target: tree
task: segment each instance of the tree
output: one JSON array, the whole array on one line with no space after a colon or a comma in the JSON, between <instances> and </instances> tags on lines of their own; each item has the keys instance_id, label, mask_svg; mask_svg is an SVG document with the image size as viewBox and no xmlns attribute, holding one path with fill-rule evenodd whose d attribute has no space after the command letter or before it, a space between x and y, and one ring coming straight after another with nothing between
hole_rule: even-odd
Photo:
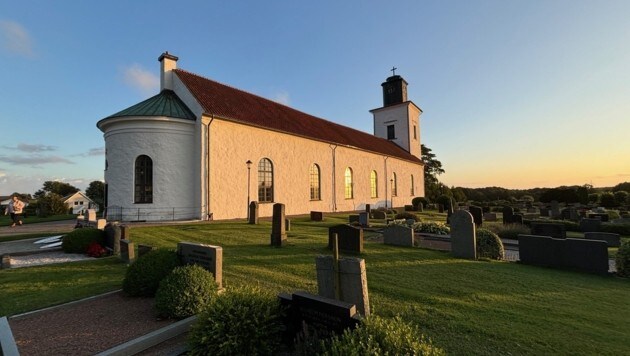
<instances>
[{"instance_id":1,"label":"tree","mask_svg":"<svg viewBox=\"0 0 630 356\"><path fill-rule=\"evenodd\" d=\"M54 193L48 193L38 198L37 201L38 215L42 217L53 215L63 215L68 213L68 208L66 204L65 204L61 195Z\"/></svg>"},{"instance_id":2,"label":"tree","mask_svg":"<svg viewBox=\"0 0 630 356\"><path fill-rule=\"evenodd\" d=\"M457 202L465 202L467 201L467 197L462 188L458 187L453 187L452 186L451 191L453 195L453 199Z\"/></svg>"},{"instance_id":3,"label":"tree","mask_svg":"<svg viewBox=\"0 0 630 356\"><path fill-rule=\"evenodd\" d=\"M613 193L617 204L617 206L624 205L627 199L630 194L626 191L617 191Z\"/></svg>"},{"instance_id":4,"label":"tree","mask_svg":"<svg viewBox=\"0 0 630 356\"><path fill-rule=\"evenodd\" d=\"M616 206L617 204L614 194L610 192L607 192L600 195L600 203L603 207L607 208L611 208Z\"/></svg>"},{"instance_id":5,"label":"tree","mask_svg":"<svg viewBox=\"0 0 630 356\"><path fill-rule=\"evenodd\" d=\"M625 182L617 185L612 188L612 192L623 191L625 191L630 192L630 182Z\"/></svg>"},{"instance_id":6,"label":"tree","mask_svg":"<svg viewBox=\"0 0 630 356\"><path fill-rule=\"evenodd\" d=\"M97 204L102 212L104 201L104 183L101 181L91 181L85 192L87 196L91 199Z\"/></svg>"},{"instance_id":7,"label":"tree","mask_svg":"<svg viewBox=\"0 0 630 356\"><path fill-rule=\"evenodd\" d=\"M46 181L43 185L42 189L38 190L33 196L38 199L50 193L54 193L59 195L62 197L75 193L79 191L79 189L67 183L56 181Z\"/></svg>"},{"instance_id":8,"label":"tree","mask_svg":"<svg viewBox=\"0 0 630 356\"><path fill-rule=\"evenodd\" d=\"M436 159L435 154L431 152L431 149L422 144L421 147L421 157L424 163L425 195L430 201L435 201L441 194L450 194L450 189L438 180L437 176L445 172L440 161Z\"/></svg>"}]
</instances>

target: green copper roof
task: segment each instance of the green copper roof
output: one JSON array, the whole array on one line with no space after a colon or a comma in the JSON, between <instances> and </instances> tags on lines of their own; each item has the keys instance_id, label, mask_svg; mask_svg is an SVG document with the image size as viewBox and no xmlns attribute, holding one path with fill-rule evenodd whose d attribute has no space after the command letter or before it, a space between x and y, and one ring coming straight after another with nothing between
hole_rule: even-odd
<instances>
[{"instance_id":1,"label":"green copper roof","mask_svg":"<svg viewBox=\"0 0 630 356\"><path fill-rule=\"evenodd\" d=\"M197 120L194 114L174 92L170 90L163 90L161 93L117 113L109 116L107 118L131 116L164 116L168 117L192 120Z\"/></svg>"}]
</instances>

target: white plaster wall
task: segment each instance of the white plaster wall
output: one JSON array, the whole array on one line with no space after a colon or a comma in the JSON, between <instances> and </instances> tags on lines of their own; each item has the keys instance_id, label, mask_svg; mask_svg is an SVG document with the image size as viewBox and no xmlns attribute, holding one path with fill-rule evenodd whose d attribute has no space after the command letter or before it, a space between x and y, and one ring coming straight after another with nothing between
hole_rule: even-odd
<instances>
[{"instance_id":1,"label":"white plaster wall","mask_svg":"<svg viewBox=\"0 0 630 356\"><path fill-rule=\"evenodd\" d=\"M391 140L398 145L408 151L409 151L409 139L410 135L408 113L407 105L403 103L398 105L378 109L373 112L374 118L374 135L382 138L387 139L387 126L391 125L395 125L395 139Z\"/></svg>"},{"instance_id":2,"label":"white plaster wall","mask_svg":"<svg viewBox=\"0 0 630 356\"><path fill-rule=\"evenodd\" d=\"M408 109L409 125L408 140L410 143L410 148L409 152L416 157L421 158L421 154L420 117L422 112L417 106L410 103L407 107ZM414 140L414 125L416 129L416 137Z\"/></svg>"},{"instance_id":3,"label":"white plaster wall","mask_svg":"<svg viewBox=\"0 0 630 356\"><path fill-rule=\"evenodd\" d=\"M199 218L199 192L194 188L200 186L196 166L195 141L195 122L191 121L161 117L152 118L142 117L129 117L127 118L112 118L101 123L100 127L104 133L108 166L105 172L105 180L108 185L108 206L119 206L125 209L125 220L136 219L126 214L141 210L140 220L169 220L173 218L173 207L175 211L175 219ZM134 204L134 170L135 160L140 155L147 155L153 160L153 204Z\"/></svg>"},{"instance_id":4,"label":"white plaster wall","mask_svg":"<svg viewBox=\"0 0 630 356\"><path fill-rule=\"evenodd\" d=\"M336 147L335 152L335 168L334 175L336 199L333 198L333 150L330 144L267 130L215 118L211 125L210 142L210 186L211 194L210 209L215 219L245 218L247 214L247 192L248 182L246 161L251 160L250 198L253 202L258 200L257 182L258 178L257 167L261 158L270 158L274 167L274 202L284 203L287 215L305 214L311 211L347 211L364 209L366 202L374 207L391 205L390 186L389 179L393 170L398 175L398 196L394 198L394 207L412 203L410 176L414 175L415 187L415 196L424 196L422 165L390 157L386 160L382 155L346 147ZM321 201L310 201L309 168L314 163L319 164L321 175ZM346 167L352 167L354 182L354 199L344 199L344 175ZM378 175L378 198L370 198L370 173L374 169ZM273 203L261 203L259 207L260 216L271 216Z\"/></svg>"}]
</instances>

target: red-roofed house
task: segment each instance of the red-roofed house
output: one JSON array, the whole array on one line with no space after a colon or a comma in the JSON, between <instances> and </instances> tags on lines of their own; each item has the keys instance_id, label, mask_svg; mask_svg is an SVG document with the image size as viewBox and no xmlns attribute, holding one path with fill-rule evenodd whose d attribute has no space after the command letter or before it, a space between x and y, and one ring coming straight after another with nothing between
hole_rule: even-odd
<instances>
[{"instance_id":1,"label":"red-roofed house","mask_svg":"<svg viewBox=\"0 0 630 356\"><path fill-rule=\"evenodd\" d=\"M284 203L287 215L306 214L312 211L351 211L364 209L366 204L376 207L409 205L413 197L424 195L424 180L420 146L420 108L407 99L407 82L396 74L382 83L384 106L370 111L374 118L374 135L337 124L299 111L278 103L177 68L177 58L167 52L158 57L161 64L161 92L155 96L99 121L96 126L104 133L106 149L106 166L105 175L107 212L109 219L130 220L230 219L247 217L249 201L259 201L259 216L272 216L272 203Z\"/></svg>"}]
</instances>

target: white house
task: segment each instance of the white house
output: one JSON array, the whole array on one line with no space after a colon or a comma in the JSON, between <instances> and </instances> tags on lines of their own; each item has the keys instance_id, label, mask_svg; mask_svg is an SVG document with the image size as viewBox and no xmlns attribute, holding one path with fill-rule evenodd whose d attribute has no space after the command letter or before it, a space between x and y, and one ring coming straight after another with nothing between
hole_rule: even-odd
<instances>
[{"instance_id":1,"label":"white house","mask_svg":"<svg viewBox=\"0 0 630 356\"><path fill-rule=\"evenodd\" d=\"M79 214L83 211L89 209L95 209L98 213L99 206L82 192L78 191L76 193L63 197L63 202L67 205L68 209L72 208L72 214Z\"/></svg>"},{"instance_id":2,"label":"white house","mask_svg":"<svg viewBox=\"0 0 630 356\"><path fill-rule=\"evenodd\" d=\"M258 201L260 216L271 216L273 203L284 203L287 215L305 214L311 211L350 211L364 209L366 204L389 207L410 204L413 197L424 196L424 180L420 146L420 108L407 99L407 82L398 75L390 76L382 85L384 105L373 110L374 135L347 127L307 114L286 106L177 68L178 58L166 52L158 58L161 65L161 90L159 94L99 121L96 126L104 133L106 152L105 173L106 201L108 219L129 220L228 219L246 217L249 201Z\"/></svg>"}]
</instances>

